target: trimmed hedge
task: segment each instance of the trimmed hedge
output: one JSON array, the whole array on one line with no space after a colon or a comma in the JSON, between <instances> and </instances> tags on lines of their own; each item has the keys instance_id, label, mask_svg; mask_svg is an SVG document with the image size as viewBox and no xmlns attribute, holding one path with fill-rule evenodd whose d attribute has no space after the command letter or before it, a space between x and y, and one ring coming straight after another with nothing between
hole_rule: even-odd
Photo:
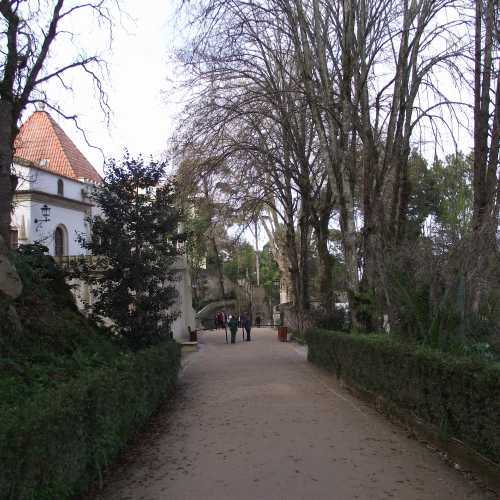
<instances>
[{"instance_id":1,"label":"trimmed hedge","mask_svg":"<svg viewBox=\"0 0 500 500\"><path fill-rule=\"evenodd\" d=\"M150 417L162 400L171 395L175 386L180 365L180 346L174 342L167 342L140 352L122 355L112 366L85 371L77 378L60 386L43 391L21 405L2 409L0 415L0 498L17 500L32 499L66 499L84 491L94 480L101 477L102 472Z\"/></svg>"},{"instance_id":2,"label":"trimmed hedge","mask_svg":"<svg viewBox=\"0 0 500 500\"><path fill-rule=\"evenodd\" d=\"M410 412L438 428L444 438L454 437L466 443L472 448L495 462L500 464L500 364L477 361L471 359L454 357L435 350L414 347L396 341L385 335L372 335L350 334L321 330L314 330L307 333L308 359L315 364L336 372L337 376L358 387L381 396L397 406Z\"/></svg>"}]
</instances>

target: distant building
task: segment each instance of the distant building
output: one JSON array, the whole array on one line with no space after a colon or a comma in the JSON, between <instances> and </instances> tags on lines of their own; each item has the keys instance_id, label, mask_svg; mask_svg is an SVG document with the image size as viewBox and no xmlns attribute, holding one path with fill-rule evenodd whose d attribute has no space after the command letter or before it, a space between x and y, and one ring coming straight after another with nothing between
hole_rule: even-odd
<instances>
[{"instance_id":1,"label":"distant building","mask_svg":"<svg viewBox=\"0 0 500 500\"><path fill-rule=\"evenodd\" d=\"M16 139L13 169L18 180L14 198L14 209L11 224L11 245L15 247L22 244L40 243L49 248L49 254L61 260L74 256L89 254L77 241L77 234L89 234L90 229L86 221L86 217L96 215L99 210L88 196L103 181L100 175L56 122L49 113L42 109L34 112L22 126ZM195 329L195 321L191 301L191 283L185 257L181 256L175 266L178 271L179 281L175 283L179 293L177 307L183 314L173 325L174 337L179 339L188 337L188 326ZM80 283L75 295L80 307L85 303L92 304L92 293L86 285Z\"/></svg>"}]
</instances>

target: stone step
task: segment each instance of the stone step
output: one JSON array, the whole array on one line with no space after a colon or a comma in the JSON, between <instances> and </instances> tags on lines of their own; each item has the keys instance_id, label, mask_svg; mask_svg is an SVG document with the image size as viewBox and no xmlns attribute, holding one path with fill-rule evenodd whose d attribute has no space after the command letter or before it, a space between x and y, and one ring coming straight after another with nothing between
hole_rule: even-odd
<instances>
[{"instance_id":1,"label":"stone step","mask_svg":"<svg viewBox=\"0 0 500 500\"><path fill-rule=\"evenodd\" d=\"M182 351L196 351L198 347L198 342L196 341L183 341L185 342L181 342L181 347Z\"/></svg>"}]
</instances>

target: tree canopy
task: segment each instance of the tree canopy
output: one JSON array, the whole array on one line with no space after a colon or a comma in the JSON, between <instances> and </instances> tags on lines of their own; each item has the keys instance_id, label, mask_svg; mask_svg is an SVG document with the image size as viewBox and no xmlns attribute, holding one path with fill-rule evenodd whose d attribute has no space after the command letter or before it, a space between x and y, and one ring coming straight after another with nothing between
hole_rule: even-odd
<instances>
[{"instance_id":1,"label":"tree canopy","mask_svg":"<svg viewBox=\"0 0 500 500\"><path fill-rule=\"evenodd\" d=\"M92 306L93 315L102 321L111 320L114 330L128 342L132 348L138 349L171 336L171 324L178 314L172 307L177 296L175 287L176 275L174 267L175 261L183 251L184 234L180 233L181 213L177 205L176 187L173 181L165 178L165 163L145 160L141 157L132 158L127 152L121 161L110 159L106 163L104 184L96 188L93 198L102 213L88 219L91 229L90 235L80 235L79 239L83 247L91 251L96 259L85 264L80 275L95 286L97 300Z\"/></svg>"}]
</instances>

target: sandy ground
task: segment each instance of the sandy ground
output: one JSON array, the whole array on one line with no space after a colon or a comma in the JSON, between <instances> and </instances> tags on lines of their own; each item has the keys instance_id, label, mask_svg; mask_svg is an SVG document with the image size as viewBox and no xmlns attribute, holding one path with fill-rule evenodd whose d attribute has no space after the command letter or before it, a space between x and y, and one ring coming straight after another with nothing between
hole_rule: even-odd
<instances>
[{"instance_id":1,"label":"sandy ground","mask_svg":"<svg viewBox=\"0 0 500 500\"><path fill-rule=\"evenodd\" d=\"M94 496L95 500L202 500L373 500L384 499L411 500L486 499L491 497L443 462L436 453L407 436L405 432L341 389L333 377L306 362L305 349L295 344L278 342L274 330L254 329L251 343L243 342L239 333L237 345L226 345L223 333L207 332L201 335L199 351L187 356L180 381L180 390L173 409L165 409L154 419L152 427L107 478L104 491Z\"/></svg>"}]
</instances>

